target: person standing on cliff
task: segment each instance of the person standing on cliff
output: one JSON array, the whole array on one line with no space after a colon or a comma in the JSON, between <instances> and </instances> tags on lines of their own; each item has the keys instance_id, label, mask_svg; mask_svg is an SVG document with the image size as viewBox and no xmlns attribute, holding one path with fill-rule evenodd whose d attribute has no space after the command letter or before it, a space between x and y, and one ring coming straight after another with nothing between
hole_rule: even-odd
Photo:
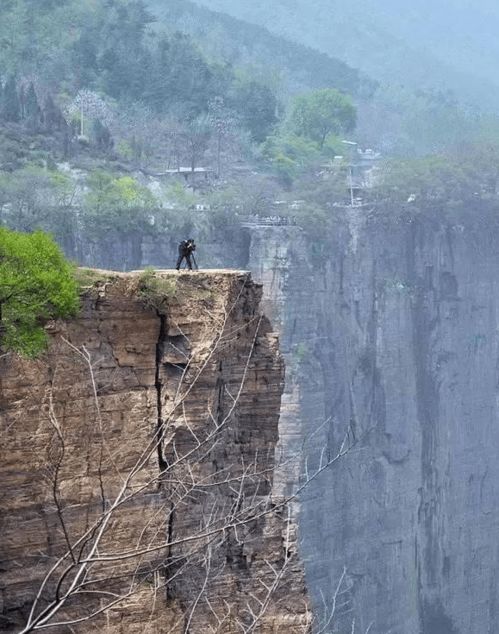
<instances>
[{"instance_id":1,"label":"person standing on cliff","mask_svg":"<svg viewBox=\"0 0 499 634\"><path fill-rule=\"evenodd\" d=\"M189 270L193 270L192 259L195 263L194 252L197 248L193 239L188 240L183 240L179 245L179 254L176 266L176 270L179 271L184 259L185 259L187 266Z\"/></svg>"}]
</instances>

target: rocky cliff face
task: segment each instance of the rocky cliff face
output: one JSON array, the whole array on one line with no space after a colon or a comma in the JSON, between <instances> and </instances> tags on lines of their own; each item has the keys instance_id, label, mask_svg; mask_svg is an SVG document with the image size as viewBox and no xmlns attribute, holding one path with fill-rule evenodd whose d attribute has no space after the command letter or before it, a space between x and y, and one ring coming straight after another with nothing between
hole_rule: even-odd
<instances>
[{"instance_id":1,"label":"rocky cliff face","mask_svg":"<svg viewBox=\"0 0 499 634\"><path fill-rule=\"evenodd\" d=\"M86 293L79 319L50 325L50 350L41 360L29 361L10 356L0 359L2 445L0 467L2 506L1 531L1 632L21 632L28 622L48 631L63 631L49 625L72 622L67 631L124 633L234 632L307 632L310 619L302 569L296 554L295 529L283 500L272 487L280 405L284 374L276 336L259 307L261 289L244 273L209 272L192 275L159 273L154 275L95 273Z\"/></svg>"},{"instance_id":2,"label":"rocky cliff face","mask_svg":"<svg viewBox=\"0 0 499 634\"><path fill-rule=\"evenodd\" d=\"M324 447L333 456L346 435L356 443L348 455L309 486L301 501L300 532L309 588L314 598L316 616L326 624L336 606L334 632L369 632L373 634L477 634L496 632L499 626L497 572L499 553L497 544L499 468L497 458L499 444L498 375L499 254L497 221L479 211L447 222L428 217L369 218L362 209L338 222L325 259L315 260L304 234L295 229L257 228L251 246L251 267L265 279L270 293L266 300L279 315L288 374L283 404L283 442L294 446L315 431L310 460Z\"/></svg>"},{"instance_id":3,"label":"rocky cliff face","mask_svg":"<svg viewBox=\"0 0 499 634\"><path fill-rule=\"evenodd\" d=\"M499 627L497 573L499 554L494 531L499 522L497 448L499 440L497 393L499 230L495 218L481 210L438 219L435 211L420 217L368 215L364 210L346 212L323 242L327 248L318 258L305 233L294 227L253 227L241 232L241 240L228 254L218 246L214 258L250 267L256 278L265 282L264 309L279 329L287 370L281 409L279 454L286 456L273 483L274 500L290 491L305 469L294 459L300 451L312 470L321 452L333 457L345 437L355 444L347 456L311 483L301 498L299 513L302 556L318 622L342 634L368 631L372 634L494 634ZM150 419L169 418L169 407L158 404L158 385L163 399L175 385L175 375L160 381L155 368L177 373L184 363L181 331L172 330L169 365L147 366ZM119 349L129 362L115 361L117 345L104 343L110 370L99 369L105 378L98 390L102 400L108 385L120 377L135 399L145 389L136 382L144 370L140 364L132 371L138 354L125 343ZM225 543L223 583L245 592L237 578L249 552L246 535ZM167 614L185 615L193 601L186 578L196 578L198 594L206 568L202 563L195 575L191 568L177 588L170 583ZM14 382L16 369L10 369L13 404L27 398L28 385L49 385L38 365L25 364L26 383ZM155 324L149 348L162 355L158 342L162 319L141 309L133 314L129 328L146 333L146 323ZM6 567L13 580L3 602L8 603L16 591L16 606L30 601L17 569ZM32 438L37 438L38 426L18 444L16 465L31 456ZM40 559L18 557L32 578L39 578ZM34 536L44 535L32 512L34 530L30 530L35 552L47 552L46 537L43 549ZM290 597L304 596L298 570L292 573ZM94 307L87 308L95 319L109 302L110 286ZM178 554L170 553L166 568L174 571L176 562L188 559L180 545ZM43 487L39 475L22 486L14 484L19 492ZM109 335L102 319L91 344ZM209 293L200 300L204 317L223 314L203 304ZM296 611L277 604L277 622ZM143 253L152 262L165 262L164 253ZM255 441L245 439L240 452L255 452ZM224 359L232 374L240 354ZM124 610L119 617L133 623L135 610ZM199 517L199 499L186 517ZM13 519L10 538L15 545L18 531ZM206 620L205 605L196 609L194 615ZM194 311L181 319L198 323ZM265 535L276 535L275 528L262 528ZM124 453L115 433L116 451ZM87 385L89 408L94 401ZM11 479L21 477L13 466ZM207 393L219 393L212 383ZM218 473L224 456L216 459ZM126 446L140 446L140 438ZM275 406L265 404L265 415ZM123 385L115 394L125 394Z\"/></svg>"}]
</instances>

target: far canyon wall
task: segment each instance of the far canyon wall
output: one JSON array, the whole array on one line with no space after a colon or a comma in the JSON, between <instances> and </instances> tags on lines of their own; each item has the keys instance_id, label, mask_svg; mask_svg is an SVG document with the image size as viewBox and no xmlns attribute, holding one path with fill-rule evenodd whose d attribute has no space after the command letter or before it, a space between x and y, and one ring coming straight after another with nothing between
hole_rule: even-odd
<instances>
[{"instance_id":1,"label":"far canyon wall","mask_svg":"<svg viewBox=\"0 0 499 634\"><path fill-rule=\"evenodd\" d=\"M349 454L309 486L301 501L300 530L309 588L314 598L316 615L324 625L330 620L334 594L339 589L334 622L340 634L368 631L373 634L491 634L499 629L498 563L499 489L499 239L499 228L494 217L480 210L437 221L435 211L425 216L403 212L390 215L362 208L346 211L325 243L322 257L318 257L303 232L295 228L255 228L251 246L251 269L266 282L268 311L279 316L288 371L281 421L285 444L295 448L315 431L307 458L313 461L324 447L333 457L345 436L355 441Z\"/></svg>"}]
</instances>

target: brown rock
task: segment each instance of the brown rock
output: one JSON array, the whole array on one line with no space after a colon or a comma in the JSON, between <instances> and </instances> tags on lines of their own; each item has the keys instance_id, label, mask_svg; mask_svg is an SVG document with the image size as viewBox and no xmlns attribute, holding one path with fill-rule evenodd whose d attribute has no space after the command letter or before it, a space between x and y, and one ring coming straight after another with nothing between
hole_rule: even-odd
<instances>
[{"instance_id":1,"label":"brown rock","mask_svg":"<svg viewBox=\"0 0 499 634\"><path fill-rule=\"evenodd\" d=\"M141 274L113 274L112 280L86 291L79 319L50 325L50 348L41 360L27 361L12 355L0 361L2 452L0 464L1 488L1 632L22 632L42 580L58 559L67 555L51 575L35 607L37 616L53 602L61 608L40 625L96 617L72 624L73 632L143 633L220 632L296 633L308 631L310 618L302 568L296 556L295 526L288 519L288 508L272 496L274 461L283 379L283 364L275 334L259 309L261 290L245 273L214 272L178 275L162 272L155 275L154 297L143 285ZM69 591L73 580L79 580L79 593ZM65 569L68 573L57 592L57 583ZM105 610L115 595L123 600ZM65 631L51 626L44 631ZM80 541L89 530L87 543Z\"/></svg>"}]
</instances>

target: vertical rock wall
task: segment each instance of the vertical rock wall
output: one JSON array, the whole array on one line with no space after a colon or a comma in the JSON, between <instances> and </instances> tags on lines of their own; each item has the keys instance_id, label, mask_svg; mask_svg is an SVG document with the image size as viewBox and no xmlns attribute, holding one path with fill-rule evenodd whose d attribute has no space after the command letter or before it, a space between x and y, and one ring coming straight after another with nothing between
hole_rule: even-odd
<instances>
[{"instance_id":1,"label":"vertical rock wall","mask_svg":"<svg viewBox=\"0 0 499 634\"><path fill-rule=\"evenodd\" d=\"M66 555L42 591L34 614L40 614L66 593L78 567L70 560L87 561L80 592L67 601L52 619L40 625L72 620L71 632L162 633L241 632L306 632L310 618L301 565L296 554L295 530L282 499L272 488L283 373L277 338L259 307L261 290L246 273L212 272L192 275L159 273L145 286L140 274L94 273L96 281L85 295L82 314L77 320L50 325L50 351L40 360L30 361L8 356L0 360L2 447L0 465L2 515L1 520L0 631L22 632L41 581L58 557ZM124 598L112 608L99 613L111 595ZM110 520L96 549L91 548L107 516ZM65 569L68 577L56 588Z\"/></svg>"},{"instance_id":2,"label":"vertical rock wall","mask_svg":"<svg viewBox=\"0 0 499 634\"><path fill-rule=\"evenodd\" d=\"M353 621L357 632L376 634L481 634L499 629L497 574L499 554L496 536L499 523L499 435L498 388L499 230L493 217L479 211L448 221L436 221L436 212L426 217L370 217L361 211L337 224L325 258L314 258L311 244L296 229L255 228L251 265L266 281L273 280L272 295L265 299L279 312L288 373L283 401L283 442L293 448L314 433L308 454L313 462L323 446L334 456L347 432L357 442L349 454L310 485L301 500L300 532L309 590L313 594L316 617L326 625L336 604L335 632L351 633Z\"/></svg>"}]
</instances>

